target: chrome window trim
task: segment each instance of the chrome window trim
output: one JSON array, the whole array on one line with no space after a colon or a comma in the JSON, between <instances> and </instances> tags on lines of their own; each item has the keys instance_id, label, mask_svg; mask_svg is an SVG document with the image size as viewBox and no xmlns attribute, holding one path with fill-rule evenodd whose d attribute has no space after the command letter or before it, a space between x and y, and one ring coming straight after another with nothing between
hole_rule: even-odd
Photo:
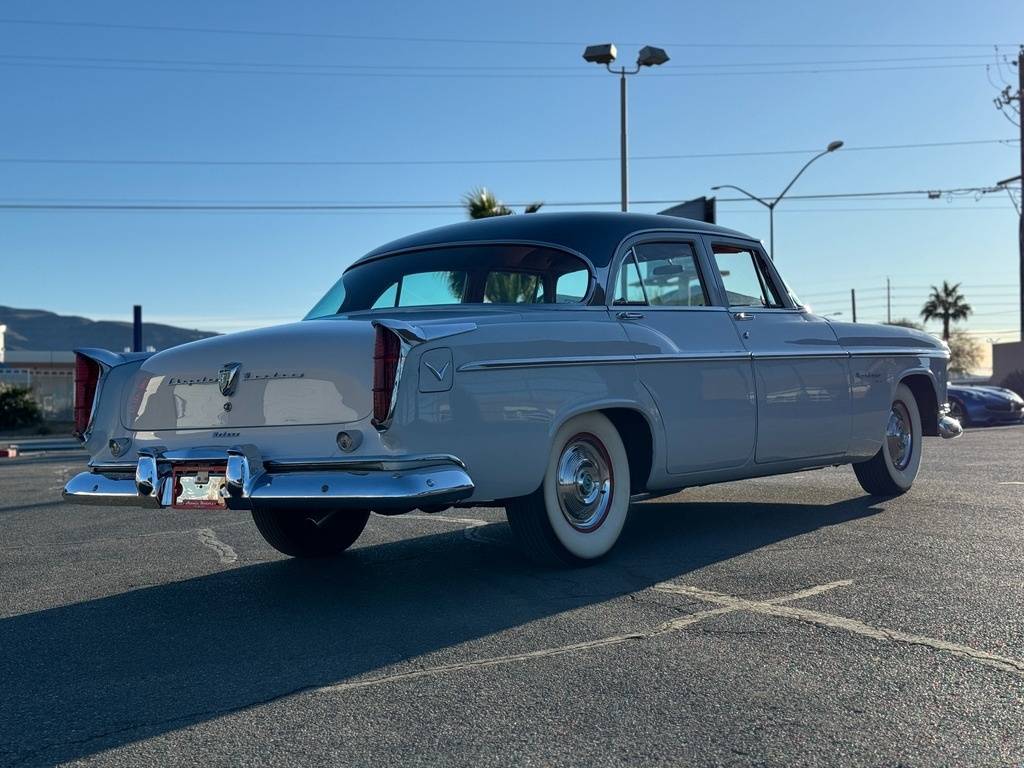
<instances>
[{"instance_id":1,"label":"chrome window trim","mask_svg":"<svg viewBox=\"0 0 1024 768\"><path fill-rule=\"evenodd\" d=\"M702 259L703 243L700 233L692 230L652 229L638 231L631 233L619 241L608 264L605 280L605 306L611 310L624 307L640 307L662 311L683 311L709 309L727 309L727 307L715 303L717 297L712 295L712 288L718 285L705 276L705 264ZM614 302L615 284L622 266L631 254L636 264L635 246L647 243L663 243L685 243L692 247L694 264L697 269L705 299L708 303L702 306L651 305L646 300L645 290L645 304L618 304Z\"/></svg>"}]
</instances>

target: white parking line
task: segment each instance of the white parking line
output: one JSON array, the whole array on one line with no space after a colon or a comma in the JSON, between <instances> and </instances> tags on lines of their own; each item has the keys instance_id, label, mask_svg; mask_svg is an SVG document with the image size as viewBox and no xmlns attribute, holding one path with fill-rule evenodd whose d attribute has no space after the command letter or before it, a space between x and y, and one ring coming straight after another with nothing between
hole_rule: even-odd
<instances>
[{"instance_id":1,"label":"white parking line","mask_svg":"<svg viewBox=\"0 0 1024 768\"><path fill-rule=\"evenodd\" d=\"M745 609L739 606L728 605L687 615L664 623L652 629L610 636L582 642L518 653L439 665L386 675L339 683L312 689L313 693L338 693L385 684L403 682L420 678L558 656L579 651L585 651L653 638L666 633L687 628L708 618ZM767 601L764 605L777 605L824 592L837 587L850 585L853 581L843 580L813 587Z\"/></svg>"},{"instance_id":2,"label":"white parking line","mask_svg":"<svg viewBox=\"0 0 1024 768\"><path fill-rule=\"evenodd\" d=\"M1024 661L997 655L955 643L885 628L874 627L858 620L812 610L778 604L777 600L756 601L708 591L681 584L663 583L653 587L658 591L683 595L736 610L745 610L775 617L792 619L824 627L846 631L875 639L925 647L944 652L1013 674L1024 676ZM809 589L804 596L813 594Z\"/></svg>"},{"instance_id":3,"label":"white parking line","mask_svg":"<svg viewBox=\"0 0 1024 768\"><path fill-rule=\"evenodd\" d=\"M216 552L222 564L230 564L236 562L238 558L236 553L232 547L221 541L217 538L215 532L209 528L202 528L197 531L199 542Z\"/></svg>"}]
</instances>

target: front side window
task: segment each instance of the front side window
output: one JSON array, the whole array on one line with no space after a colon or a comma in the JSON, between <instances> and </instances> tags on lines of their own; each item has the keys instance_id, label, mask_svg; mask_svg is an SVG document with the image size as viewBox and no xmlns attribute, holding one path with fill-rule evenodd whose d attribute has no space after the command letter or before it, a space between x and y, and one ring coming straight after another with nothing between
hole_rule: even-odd
<instances>
[{"instance_id":1,"label":"front side window","mask_svg":"<svg viewBox=\"0 0 1024 768\"><path fill-rule=\"evenodd\" d=\"M690 243L643 243L633 247L623 262L616 284L614 296L614 304L643 304L653 306L690 307L707 305L707 294L697 264L696 254Z\"/></svg>"},{"instance_id":2,"label":"front side window","mask_svg":"<svg viewBox=\"0 0 1024 768\"><path fill-rule=\"evenodd\" d=\"M306 319L356 311L469 304L532 304L581 303L586 299L592 279L591 271L583 258L550 247L512 244L486 244L433 248L396 254L371 260L347 270L339 281L309 313Z\"/></svg>"},{"instance_id":3,"label":"front side window","mask_svg":"<svg viewBox=\"0 0 1024 768\"><path fill-rule=\"evenodd\" d=\"M759 255L749 248L729 245L717 244L713 246L714 258L723 282L730 307L751 307L774 308L782 307L783 303L760 262Z\"/></svg>"}]
</instances>

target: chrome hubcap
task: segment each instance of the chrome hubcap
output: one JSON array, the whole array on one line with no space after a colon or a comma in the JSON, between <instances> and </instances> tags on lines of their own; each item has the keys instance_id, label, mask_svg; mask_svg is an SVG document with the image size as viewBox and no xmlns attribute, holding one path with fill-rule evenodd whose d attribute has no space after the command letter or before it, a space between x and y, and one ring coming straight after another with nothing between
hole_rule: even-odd
<instances>
[{"instance_id":1,"label":"chrome hubcap","mask_svg":"<svg viewBox=\"0 0 1024 768\"><path fill-rule=\"evenodd\" d=\"M591 532L603 523L611 504L613 492L613 477L610 460L604 447L594 435L582 433L571 438L566 444L559 459L557 471L557 496L560 509L567 522L574 528L582 532Z\"/></svg>"},{"instance_id":2,"label":"chrome hubcap","mask_svg":"<svg viewBox=\"0 0 1024 768\"><path fill-rule=\"evenodd\" d=\"M897 469L902 470L908 466L912 456L913 446L912 423L908 410L902 402L897 401L893 404L886 430L886 437L890 458Z\"/></svg>"}]
</instances>

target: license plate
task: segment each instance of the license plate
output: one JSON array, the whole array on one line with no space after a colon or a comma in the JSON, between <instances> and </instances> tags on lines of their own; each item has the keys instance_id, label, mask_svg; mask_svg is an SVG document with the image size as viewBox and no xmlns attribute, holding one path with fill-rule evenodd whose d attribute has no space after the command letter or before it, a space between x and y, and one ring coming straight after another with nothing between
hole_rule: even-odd
<instances>
[{"instance_id":1,"label":"license plate","mask_svg":"<svg viewBox=\"0 0 1024 768\"><path fill-rule=\"evenodd\" d=\"M194 509L221 509L226 507L223 493L226 485L226 467L222 465L184 466L175 467L173 472L174 494L172 504L173 508Z\"/></svg>"}]
</instances>

